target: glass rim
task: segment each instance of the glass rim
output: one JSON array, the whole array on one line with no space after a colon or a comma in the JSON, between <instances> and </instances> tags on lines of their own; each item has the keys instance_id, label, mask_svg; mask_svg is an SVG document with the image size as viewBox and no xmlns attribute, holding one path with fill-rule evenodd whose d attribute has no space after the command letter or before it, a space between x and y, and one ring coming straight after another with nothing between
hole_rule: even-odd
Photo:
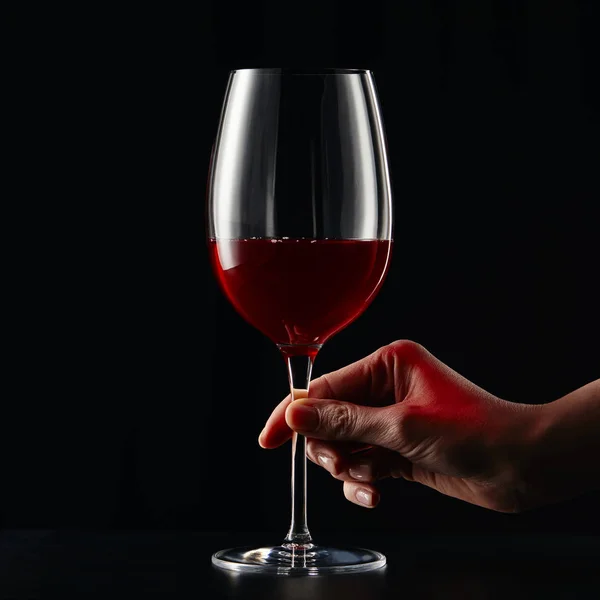
<instances>
[{"instance_id":1,"label":"glass rim","mask_svg":"<svg viewBox=\"0 0 600 600\"><path fill-rule=\"evenodd\" d=\"M260 74L287 75L348 75L352 74L361 75L368 75L373 73L370 69L352 68L298 68L292 67L270 68L242 68L229 70L231 75L240 72L244 72Z\"/></svg>"}]
</instances>

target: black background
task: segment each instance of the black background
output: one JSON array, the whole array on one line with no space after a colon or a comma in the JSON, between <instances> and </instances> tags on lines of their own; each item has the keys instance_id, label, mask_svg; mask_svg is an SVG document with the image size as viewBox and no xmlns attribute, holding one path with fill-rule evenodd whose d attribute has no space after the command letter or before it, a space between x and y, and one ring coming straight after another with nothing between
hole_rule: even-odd
<instances>
[{"instance_id":1,"label":"black background","mask_svg":"<svg viewBox=\"0 0 600 600\"><path fill-rule=\"evenodd\" d=\"M16 253L26 265L14 290L19 308L16 340L10 349L16 384L6 396L2 438L1 527L173 528L286 533L289 519L289 446L269 452L260 449L256 439L273 406L288 392L285 366L273 345L241 320L218 291L206 260L204 206L208 163L229 70L244 67L317 66L372 69L378 87L388 140L395 209L395 249L390 273L381 292L364 316L327 343L315 362L315 376L340 367L400 338L415 339L456 370L496 395L518 402L549 402L598 377L598 172L597 12L593 2L490 0L368 2L359 4L324 2L205 2L174 8L35 10L12 21L17 33L9 56L23 60L14 91L23 112L16 120L25 170L19 200L24 209L22 244ZM597 533L597 494L520 515L495 514L403 481L382 482L382 504L372 512L347 503L338 482L314 466L309 478L309 522L312 532L383 531L421 533L515 531Z\"/></svg>"}]
</instances>

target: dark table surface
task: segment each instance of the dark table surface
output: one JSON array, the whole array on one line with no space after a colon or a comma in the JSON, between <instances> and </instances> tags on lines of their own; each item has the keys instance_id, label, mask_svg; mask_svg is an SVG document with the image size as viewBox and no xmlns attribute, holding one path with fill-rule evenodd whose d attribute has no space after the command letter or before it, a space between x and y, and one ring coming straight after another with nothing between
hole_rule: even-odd
<instances>
[{"instance_id":1,"label":"dark table surface","mask_svg":"<svg viewBox=\"0 0 600 600\"><path fill-rule=\"evenodd\" d=\"M450 599L533 598L600 598L600 537L541 535L525 537L496 535L442 536L388 536L359 534L345 537L335 535L318 541L338 545L346 543L375 549L386 553L388 564L383 570L364 574L299 577L235 574L212 567L211 554L218 549L255 542L259 546L280 542L265 533L146 532L99 532L64 530L11 530L0 532L0 599L41 598L191 598L318 599L372 600L386 598L439 598Z\"/></svg>"}]
</instances>

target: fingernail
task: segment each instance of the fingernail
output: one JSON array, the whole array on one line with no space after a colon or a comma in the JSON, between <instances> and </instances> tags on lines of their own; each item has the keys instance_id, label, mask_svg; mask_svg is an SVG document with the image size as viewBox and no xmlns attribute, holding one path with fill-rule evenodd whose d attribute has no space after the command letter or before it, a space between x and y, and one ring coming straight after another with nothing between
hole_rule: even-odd
<instances>
[{"instance_id":1,"label":"fingernail","mask_svg":"<svg viewBox=\"0 0 600 600\"><path fill-rule=\"evenodd\" d=\"M288 423L292 429L309 432L317 428L319 421L318 412L312 407L300 404L295 406L293 402L290 406L288 415L289 421Z\"/></svg>"},{"instance_id":2,"label":"fingernail","mask_svg":"<svg viewBox=\"0 0 600 600\"><path fill-rule=\"evenodd\" d=\"M334 468L334 464L333 459L328 456L321 454L317 454L317 460L324 468L330 472L333 472Z\"/></svg>"},{"instance_id":3,"label":"fingernail","mask_svg":"<svg viewBox=\"0 0 600 600\"><path fill-rule=\"evenodd\" d=\"M350 467L349 472L350 477L357 480L370 480L372 471L370 463L361 463L351 468Z\"/></svg>"},{"instance_id":4,"label":"fingernail","mask_svg":"<svg viewBox=\"0 0 600 600\"><path fill-rule=\"evenodd\" d=\"M261 447L263 446L262 439L263 435L265 431L264 427L263 429L259 435L258 438L258 442Z\"/></svg>"},{"instance_id":5,"label":"fingernail","mask_svg":"<svg viewBox=\"0 0 600 600\"><path fill-rule=\"evenodd\" d=\"M355 496L358 502L366 506L372 506L372 493L365 489L359 488L356 492Z\"/></svg>"}]
</instances>

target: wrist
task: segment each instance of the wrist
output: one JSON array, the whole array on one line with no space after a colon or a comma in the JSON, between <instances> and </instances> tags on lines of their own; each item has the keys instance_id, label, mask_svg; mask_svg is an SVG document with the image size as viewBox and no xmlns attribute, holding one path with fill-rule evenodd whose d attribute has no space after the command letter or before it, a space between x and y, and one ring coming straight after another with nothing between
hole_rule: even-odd
<instances>
[{"instance_id":1,"label":"wrist","mask_svg":"<svg viewBox=\"0 0 600 600\"><path fill-rule=\"evenodd\" d=\"M527 413L525 432L520 446L521 454L515 469L515 490L521 511L537 508L549 502L548 494L545 485L549 475L548 471L552 469L552 459L551 455L552 447L550 440L552 431L557 421L554 403L531 405Z\"/></svg>"},{"instance_id":2,"label":"wrist","mask_svg":"<svg viewBox=\"0 0 600 600\"><path fill-rule=\"evenodd\" d=\"M501 424L499 437L496 442L494 450L496 464L495 471L495 484L504 490L507 504L510 512L522 512L545 503L540 474L547 469L547 453L549 432L552 428L555 418L551 405L535 405L507 403L510 407Z\"/></svg>"},{"instance_id":3,"label":"wrist","mask_svg":"<svg viewBox=\"0 0 600 600\"><path fill-rule=\"evenodd\" d=\"M504 512L518 512L570 499L588 491L600 489L600 434L600 379L591 382L565 396L547 404L535 405L519 404L496 399L488 416L485 438L488 443L488 455L489 476L486 484L495 496L495 505Z\"/></svg>"},{"instance_id":4,"label":"wrist","mask_svg":"<svg viewBox=\"0 0 600 600\"><path fill-rule=\"evenodd\" d=\"M518 512L527 510L573 498L591 488L594 478L590 476L590 459L597 454L598 446L593 419L579 412L569 399L560 399L546 404L529 406L523 410L522 421L517 428L518 433L512 446L509 460L510 464L508 470Z\"/></svg>"}]
</instances>

